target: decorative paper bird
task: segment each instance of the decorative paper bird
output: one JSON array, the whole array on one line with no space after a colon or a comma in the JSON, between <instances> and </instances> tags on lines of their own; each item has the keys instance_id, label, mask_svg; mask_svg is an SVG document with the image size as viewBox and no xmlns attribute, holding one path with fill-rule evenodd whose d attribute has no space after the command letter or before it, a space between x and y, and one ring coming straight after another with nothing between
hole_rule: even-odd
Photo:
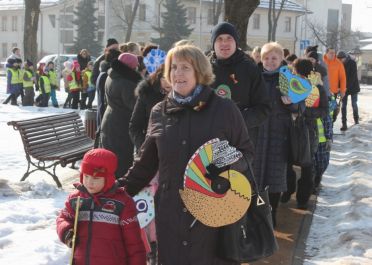
<instances>
[{"instance_id":1,"label":"decorative paper bird","mask_svg":"<svg viewBox=\"0 0 372 265\"><path fill-rule=\"evenodd\" d=\"M217 138L207 142L196 151L189 161L184 174L184 189L179 191L182 199L186 207L193 216L199 221L207 226L218 227L230 224L239 220L247 211L249 207L251 199L251 187L249 181L244 175L237 171L233 170L223 169L228 165L232 164L242 157L241 152L230 146L227 141L221 141ZM218 171L223 171L217 175L214 175Z\"/></svg>"},{"instance_id":2,"label":"decorative paper bird","mask_svg":"<svg viewBox=\"0 0 372 265\"><path fill-rule=\"evenodd\" d=\"M308 80L309 80L312 86L312 88L311 92L308 96L305 101L305 105L308 107L318 108L320 100L320 95L319 88L316 86L321 85L323 85L323 82L322 82L320 73L311 71L313 72L308 76Z\"/></svg>"},{"instance_id":3,"label":"decorative paper bird","mask_svg":"<svg viewBox=\"0 0 372 265\"><path fill-rule=\"evenodd\" d=\"M279 70L279 86L281 93L285 96L289 96L292 102L293 103L297 103L301 101L305 100L310 93L312 89L312 85L309 80L306 79L292 73L288 66L282 66Z\"/></svg>"}]
</instances>

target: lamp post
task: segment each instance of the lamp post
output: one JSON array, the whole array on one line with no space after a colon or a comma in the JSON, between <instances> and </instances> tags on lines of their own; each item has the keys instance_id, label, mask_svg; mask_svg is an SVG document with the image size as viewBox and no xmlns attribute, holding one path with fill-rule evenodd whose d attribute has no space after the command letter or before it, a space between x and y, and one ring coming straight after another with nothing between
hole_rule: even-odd
<instances>
[{"instance_id":1,"label":"lamp post","mask_svg":"<svg viewBox=\"0 0 372 265\"><path fill-rule=\"evenodd\" d=\"M200 0L200 4L199 2L200 8L199 8L200 10L199 26L199 47L201 47L202 43L202 0Z\"/></svg>"}]
</instances>

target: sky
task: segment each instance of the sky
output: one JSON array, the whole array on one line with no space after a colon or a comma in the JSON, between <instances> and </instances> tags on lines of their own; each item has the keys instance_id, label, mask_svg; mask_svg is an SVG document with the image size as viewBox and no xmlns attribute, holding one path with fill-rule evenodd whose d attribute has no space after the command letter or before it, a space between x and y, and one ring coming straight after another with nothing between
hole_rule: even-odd
<instances>
[{"instance_id":1,"label":"sky","mask_svg":"<svg viewBox=\"0 0 372 265\"><path fill-rule=\"evenodd\" d=\"M352 4L352 30L356 31L357 30L364 32L372 32L372 24L370 21L372 13L372 0L342 0L342 3L348 4Z\"/></svg>"},{"instance_id":2,"label":"sky","mask_svg":"<svg viewBox=\"0 0 372 265\"><path fill-rule=\"evenodd\" d=\"M349 130L344 134L340 134L340 116L335 124L335 135L332 148L330 165L324 175L321 189L306 245L306 259L303 265L372 265L372 140L370 136L372 129L372 87L363 85L358 98L360 113L360 125L351 126L353 121L350 103L348 112ZM58 189L51 177L40 171L33 173L23 182L19 181L26 169L27 165L21 140L19 133L5 123L11 120L21 120L71 111L67 109L28 107L5 105L0 103L0 248L0 264L15 265L23 264L32 265L67 265L71 251L57 238L55 220L68 194L72 189L72 183L78 180L78 171L68 168L57 167L57 173L63 185L63 189ZM0 102L6 98L5 87L5 78L0 75ZM57 91L58 100L62 103L66 95L63 91ZM84 121L84 111L79 112Z\"/></svg>"}]
</instances>

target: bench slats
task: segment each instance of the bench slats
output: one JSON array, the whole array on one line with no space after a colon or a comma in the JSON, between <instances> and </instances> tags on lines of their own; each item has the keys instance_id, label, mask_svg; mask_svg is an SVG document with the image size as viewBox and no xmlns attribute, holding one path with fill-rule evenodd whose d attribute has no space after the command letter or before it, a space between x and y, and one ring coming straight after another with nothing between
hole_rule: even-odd
<instances>
[{"instance_id":1,"label":"bench slats","mask_svg":"<svg viewBox=\"0 0 372 265\"><path fill-rule=\"evenodd\" d=\"M55 174L55 167L59 164L63 166L81 160L86 152L93 148L94 141L87 135L81 119L78 113L74 112L69 113L54 115L26 120L8 122L7 124L17 130L19 130L25 150L28 163L28 169L21 180L25 180L25 178L35 170L30 171L30 163L40 170L47 171L61 188L61 184ZM39 161L57 161L50 165L42 163L33 163L30 156ZM50 166L54 166L53 173L47 170Z\"/></svg>"}]
</instances>

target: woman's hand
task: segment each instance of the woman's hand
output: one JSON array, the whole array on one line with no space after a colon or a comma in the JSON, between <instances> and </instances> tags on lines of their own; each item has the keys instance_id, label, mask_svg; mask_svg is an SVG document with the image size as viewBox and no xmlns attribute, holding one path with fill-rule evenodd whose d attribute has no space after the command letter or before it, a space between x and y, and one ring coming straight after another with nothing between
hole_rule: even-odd
<instances>
[{"instance_id":1,"label":"woman's hand","mask_svg":"<svg viewBox=\"0 0 372 265\"><path fill-rule=\"evenodd\" d=\"M281 98L282 102L286 105L292 104L292 102L290 98L291 97L285 96L281 96Z\"/></svg>"}]
</instances>

